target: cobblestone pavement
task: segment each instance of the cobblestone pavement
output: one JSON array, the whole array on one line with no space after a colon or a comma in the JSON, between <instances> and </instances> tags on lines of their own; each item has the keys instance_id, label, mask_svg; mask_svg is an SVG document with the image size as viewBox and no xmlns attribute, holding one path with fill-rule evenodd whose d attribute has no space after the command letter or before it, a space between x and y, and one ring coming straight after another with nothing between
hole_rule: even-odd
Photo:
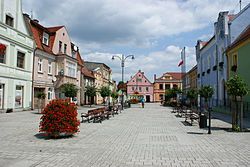
<instances>
[{"instance_id":1,"label":"cobblestone pavement","mask_svg":"<svg viewBox=\"0 0 250 167\"><path fill-rule=\"evenodd\" d=\"M204 166L250 166L250 133L235 133L224 131L218 127L228 127L228 124L219 120L212 121L214 127L211 135L206 134L207 130L199 129L197 124L190 126L185 126L183 118L178 118L172 113L170 108L162 107L158 104L146 104L144 109L135 106L114 117L101 123L81 123L80 133L72 138L56 139L45 139L39 137L38 128L40 115L33 112L22 112L7 114L0 114L0 166L15 166L19 167L34 166L40 167L51 166L63 166L68 167L72 166L101 167L112 166L110 167L143 166ZM88 108L82 108L79 112L86 111Z\"/></svg>"}]
</instances>

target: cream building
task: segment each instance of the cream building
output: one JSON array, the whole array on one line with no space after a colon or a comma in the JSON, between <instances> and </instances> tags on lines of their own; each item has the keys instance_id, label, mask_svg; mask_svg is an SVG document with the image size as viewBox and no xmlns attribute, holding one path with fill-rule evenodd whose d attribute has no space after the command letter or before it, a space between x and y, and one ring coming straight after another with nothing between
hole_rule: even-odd
<instances>
[{"instance_id":1,"label":"cream building","mask_svg":"<svg viewBox=\"0 0 250 167\"><path fill-rule=\"evenodd\" d=\"M0 109L7 109L22 110L31 108L32 92L32 74L33 54L34 44L33 39L29 33L24 18L22 11L22 0L0 0L0 49L1 47L0 56Z\"/></svg>"}]
</instances>

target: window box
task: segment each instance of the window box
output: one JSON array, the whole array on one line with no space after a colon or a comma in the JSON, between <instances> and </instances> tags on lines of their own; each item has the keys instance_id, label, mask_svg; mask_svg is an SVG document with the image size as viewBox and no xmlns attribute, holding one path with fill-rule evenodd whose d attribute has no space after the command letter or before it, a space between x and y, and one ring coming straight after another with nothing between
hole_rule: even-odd
<instances>
[{"instance_id":1,"label":"window box","mask_svg":"<svg viewBox=\"0 0 250 167\"><path fill-rule=\"evenodd\" d=\"M217 65L213 66L213 71L216 71L217 69Z\"/></svg>"},{"instance_id":2,"label":"window box","mask_svg":"<svg viewBox=\"0 0 250 167\"><path fill-rule=\"evenodd\" d=\"M237 70L237 65L233 65L231 68L231 71L236 72Z\"/></svg>"},{"instance_id":3,"label":"window box","mask_svg":"<svg viewBox=\"0 0 250 167\"><path fill-rule=\"evenodd\" d=\"M207 71L207 74L209 74L211 70L209 68Z\"/></svg>"},{"instance_id":4,"label":"window box","mask_svg":"<svg viewBox=\"0 0 250 167\"><path fill-rule=\"evenodd\" d=\"M220 68L223 68L224 62L220 62L219 65Z\"/></svg>"}]
</instances>

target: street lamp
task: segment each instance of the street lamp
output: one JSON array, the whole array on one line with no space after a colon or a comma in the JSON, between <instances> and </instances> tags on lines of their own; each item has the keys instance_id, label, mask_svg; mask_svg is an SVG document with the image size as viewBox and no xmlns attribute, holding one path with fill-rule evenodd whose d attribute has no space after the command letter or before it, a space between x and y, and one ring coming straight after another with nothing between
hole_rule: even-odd
<instances>
[{"instance_id":1,"label":"street lamp","mask_svg":"<svg viewBox=\"0 0 250 167\"><path fill-rule=\"evenodd\" d=\"M124 85L124 67L126 59L131 57L132 61L133 60L135 59L134 55L130 55L124 56L123 54L120 56L115 56L117 55L113 56L112 55L112 60L116 60L114 59L117 58L121 61L122 75L122 82ZM123 111L124 99L124 91L122 91L122 102L121 100L122 109Z\"/></svg>"}]
</instances>

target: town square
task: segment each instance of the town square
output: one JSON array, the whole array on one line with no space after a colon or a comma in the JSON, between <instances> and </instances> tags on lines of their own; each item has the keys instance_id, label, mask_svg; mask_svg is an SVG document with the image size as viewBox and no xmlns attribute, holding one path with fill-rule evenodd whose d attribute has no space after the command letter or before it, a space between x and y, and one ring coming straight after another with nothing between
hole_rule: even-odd
<instances>
[{"instance_id":1,"label":"town square","mask_svg":"<svg viewBox=\"0 0 250 167\"><path fill-rule=\"evenodd\" d=\"M206 0L202 1L190 0L78 0L71 1L65 0L42 1L29 0L0 0L0 167L66 167L70 166L97 167L191 167L195 166L222 167L250 167L250 76L247 69L250 61L250 0Z\"/></svg>"}]
</instances>

